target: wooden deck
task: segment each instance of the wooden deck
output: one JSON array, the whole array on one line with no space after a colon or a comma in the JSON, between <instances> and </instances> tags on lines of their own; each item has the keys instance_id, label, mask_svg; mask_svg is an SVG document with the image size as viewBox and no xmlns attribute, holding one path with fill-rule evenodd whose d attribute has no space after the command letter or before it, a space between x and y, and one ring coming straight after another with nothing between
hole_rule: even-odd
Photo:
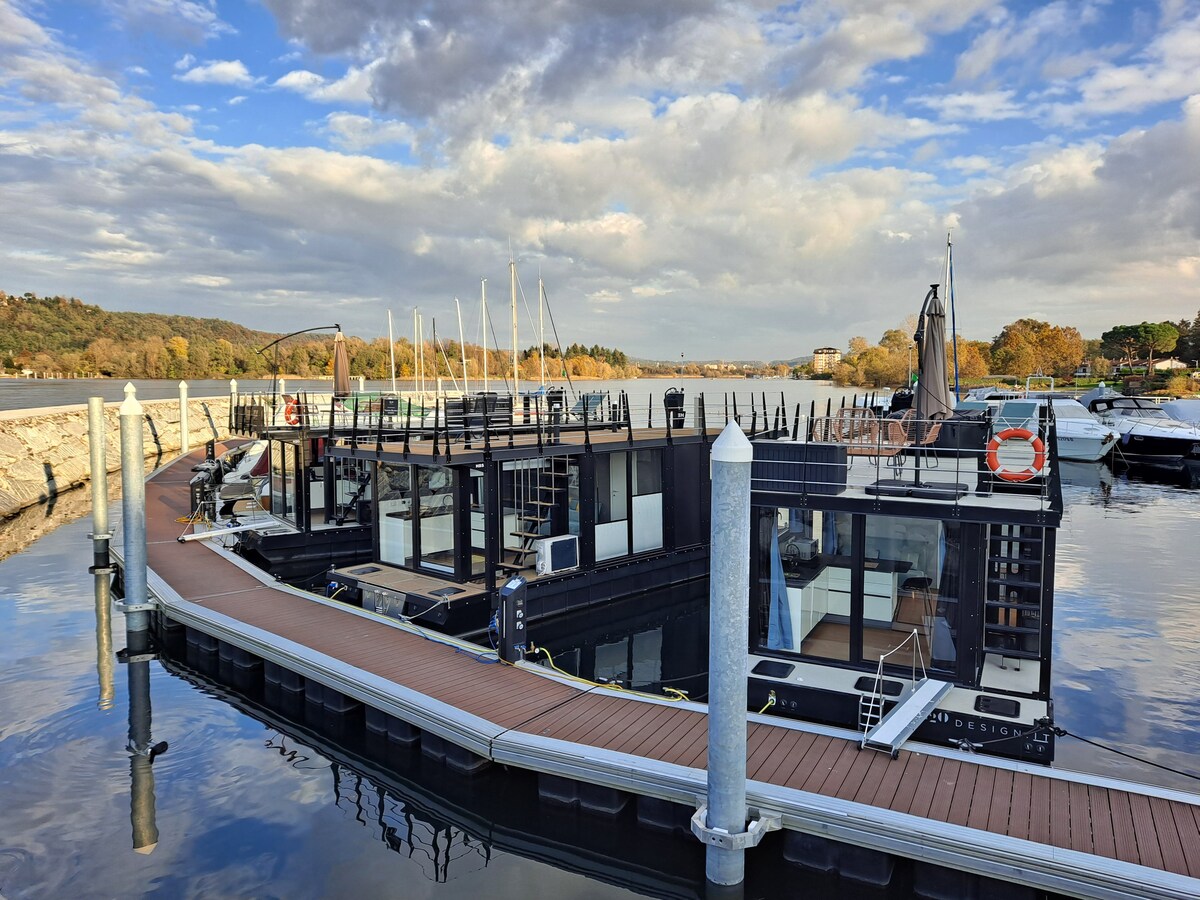
<instances>
[{"instance_id":1,"label":"wooden deck","mask_svg":"<svg viewBox=\"0 0 1200 900\"><path fill-rule=\"evenodd\" d=\"M473 721L488 722L486 747L527 742L567 755L618 760L631 769L677 772L702 785L706 761L707 715L697 704L658 701L547 677L531 666L501 665L490 652L468 653L368 613L270 583L204 542L178 543L188 507L189 458L153 476L146 488L149 568L171 588L158 591L160 606L171 616L257 653L272 643L308 660L309 671L337 673L376 685L385 684L424 705L431 717L460 711ZM965 852L974 846L1009 846L984 839L989 834L1017 840L1015 856L1003 865L1025 873L1025 883L1062 891L1070 885L1038 872L1070 863L1071 870L1106 869L1101 860L1115 861L1130 885L1166 884L1151 896L1200 896L1200 849L1200 797L1064 773L916 745L893 760L885 754L859 750L856 742L822 729L750 715L746 770L754 795L796 805L822 798L852 804L859 815L874 809L901 815L921 846L921 829L956 825ZM679 799L688 792L663 786L661 795ZM329 685L342 691L350 681Z\"/></svg>"},{"instance_id":2,"label":"wooden deck","mask_svg":"<svg viewBox=\"0 0 1200 900\"><path fill-rule=\"evenodd\" d=\"M343 455L354 445L356 454L374 456L387 460L452 461L456 463L472 463L483 458L486 447L494 458L527 457L530 449L540 447L545 456L579 453L586 445L612 445L631 442L631 431L622 425L614 426L610 423L595 423L586 432L576 424L552 437L551 429L544 429L539 437L536 430L497 430L490 433L487 443L481 435L469 440L456 438L447 445L446 440L411 439L406 453L404 441L391 439L378 443L374 435L365 431L358 436L356 446L343 436L330 449L336 455ZM704 430L694 427L670 429L632 426L632 444L639 446L661 446L669 441L682 442L715 441L724 426L711 426Z\"/></svg>"}]
</instances>

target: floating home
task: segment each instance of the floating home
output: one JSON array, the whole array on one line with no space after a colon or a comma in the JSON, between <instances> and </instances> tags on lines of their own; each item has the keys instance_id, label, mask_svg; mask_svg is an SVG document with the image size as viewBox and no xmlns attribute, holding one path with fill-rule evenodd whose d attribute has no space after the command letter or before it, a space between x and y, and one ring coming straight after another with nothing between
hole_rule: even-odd
<instances>
[{"instance_id":1,"label":"floating home","mask_svg":"<svg viewBox=\"0 0 1200 900\"><path fill-rule=\"evenodd\" d=\"M687 410L682 392L669 390L661 402L637 406L626 394L587 393L568 406L562 390L513 398L488 395L438 400L419 428L371 421L360 435L345 436L324 449L335 467L365 473L371 484L369 511L361 517L372 524L372 554L368 563L337 567L328 575L331 595L398 618L406 618L452 634L480 636L488 632L503 587L518 578L525 594L525 616L529 622L623 597L657 590L707 575L709 528L709 444L718 431L707 428L702 396Z\"/></svg>"},{"instance_id":2,"label":"floating home","mask_svg":"<svg viewBox=\"0 0 1200 900\"><path fill-rule=\"evenodd\" d=\"M892 419L858 407L813 420L807 439L754 441L751 554L750 707L767 712L859 729L866 745L894 752L907 737L1039 762L1053 759L1051 676L1055 530L1061 520L1062 502L1049 406L1033 432L994 434L986 415L920 423L910 411Z\"/></svg>"}]
</instances>

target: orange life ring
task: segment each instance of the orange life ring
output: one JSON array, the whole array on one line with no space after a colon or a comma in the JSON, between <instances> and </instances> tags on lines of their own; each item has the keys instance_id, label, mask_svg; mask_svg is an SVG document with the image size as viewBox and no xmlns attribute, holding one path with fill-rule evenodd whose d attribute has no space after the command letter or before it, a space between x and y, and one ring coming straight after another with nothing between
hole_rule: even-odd
<instances>
[{"instance_id":1,"label":"orange life ring","mask_svg":"<svg viewBox=\"0 0 1200 900\"><path fill-rule=\"evenodd\" d=\"M298 403L294 400L291 400L286 403L284 414L285 421L289 424L295 425L299 423Z\"/></svg>"},{"instance_id":2,"label":"orange life ring","mask_svg":"<svg viewBox=\"0 0 1200 900\"><path fill-rule=\"evenodd\" d=\"M1043 441L1028 429L1022 428L1009 428L992 437L987 446L986 461L990 470L1004 480L1015 482L1025 482L1039 474L1045 465L1046 454ZM1000 459L1002 447L1008 448L1018 448L1019 457L1007 451L1004 460Z\"/></svg>"}]
</instances>

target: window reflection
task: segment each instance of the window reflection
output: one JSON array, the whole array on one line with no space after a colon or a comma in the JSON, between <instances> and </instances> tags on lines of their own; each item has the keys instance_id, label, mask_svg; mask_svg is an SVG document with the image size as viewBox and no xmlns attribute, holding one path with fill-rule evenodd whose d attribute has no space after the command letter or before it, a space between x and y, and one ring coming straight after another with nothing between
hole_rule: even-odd
<instances>
[{"instance_id":1,"label":"window reflection","mask_svg":"<svg viewBox=\"0 0 1200 900\"><path fill-rule=\"evenodd\" d=\"M873 668L884 657L885 663L908 667L916 660L929 668L953 671L957 664L957 630L960 596L960 523L924 519L855 515L803 509L771 508L760 511L758 529L760 592L766 611L766 626L761 635L766 649L840 661L852 661L851 647L861 644L861 662ZM863 532L863 557L854 558L853 541L856 517ZM855 589L856 569L862 572L862 588Z\"/></svg>"}]
</instances>

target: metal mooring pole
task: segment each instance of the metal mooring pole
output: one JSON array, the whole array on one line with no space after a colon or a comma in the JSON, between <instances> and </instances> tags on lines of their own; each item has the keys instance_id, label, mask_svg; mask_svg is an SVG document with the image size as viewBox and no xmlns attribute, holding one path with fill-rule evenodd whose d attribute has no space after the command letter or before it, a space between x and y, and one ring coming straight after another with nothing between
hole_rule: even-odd
<instances>
[{"instance_id":1,"label":"metal mooring pole","mask_svg":"<svg viewBox=\"0 0 1200 900\"><path fill-rule=\"evenodd\" d=\"M89 569L94 575L97 648L97 669L100 693L98 704L101 710L111 709L114 700L110 581L112 570L109 548L111 533L108 518L107 438L103 399L99 397L88 398L88 422L92 516L93 565Z\"/></svg>"},{"instance_id":2,"label":"metal mooring pole","mask_svg":"<svg viewBox=\"0 0 1200 900\"><path fill-rule=\"evenodd\" d=\"M148 629L150 605L148 601L145 496L145 462L143 428L143 408L136 398L136 388L128 382L125 389L125 399L119 408L120 416L124 573L124 598L122 606L126 616L126 632L139 632Z\"/></svg>"},{"instance_id":3,"label":"metal mooring pole","mask_svg":"<svg viewBox=\"0 0 1200 900\"><path fill-rule=\"evenodd\" d=\"M744 850L757 844L764 832L778 826L778 817L755 817L747 828L748 811L746 804L747 685L746 667L749 620L749 559L752 446L737 424L731 421L711 447L712 495L711 509L708 782L707 804L692 817L692 831L707 844L706 879L714 885L738 885L744 881Z\"/></svg>"},{"instance_id":4,"label":"metal mooring pole","mask_svg":"<svg viewBox=\"0 0 1200 900\"><path fill-rule=\"evenodd\" d=\"M111 536L108 519L108 498L106 432L103 398L98 397L88 398L88 423L92 512L93 565L89 571L103 575L110 572L109 543Z\"/></svg>"},{"instance_id":5,"label":"metal mooring pole","mask_svg":"<svg viewBox=\"0 0 1200 900\"><path fill-rule=\"evenodd\" d=\"M185 454L189 452L190 448L190 444L188 414L188 386L186 381L180 381L179 386L180 420L180 426L181 454Z\"/></svg>"}]
</instances>

